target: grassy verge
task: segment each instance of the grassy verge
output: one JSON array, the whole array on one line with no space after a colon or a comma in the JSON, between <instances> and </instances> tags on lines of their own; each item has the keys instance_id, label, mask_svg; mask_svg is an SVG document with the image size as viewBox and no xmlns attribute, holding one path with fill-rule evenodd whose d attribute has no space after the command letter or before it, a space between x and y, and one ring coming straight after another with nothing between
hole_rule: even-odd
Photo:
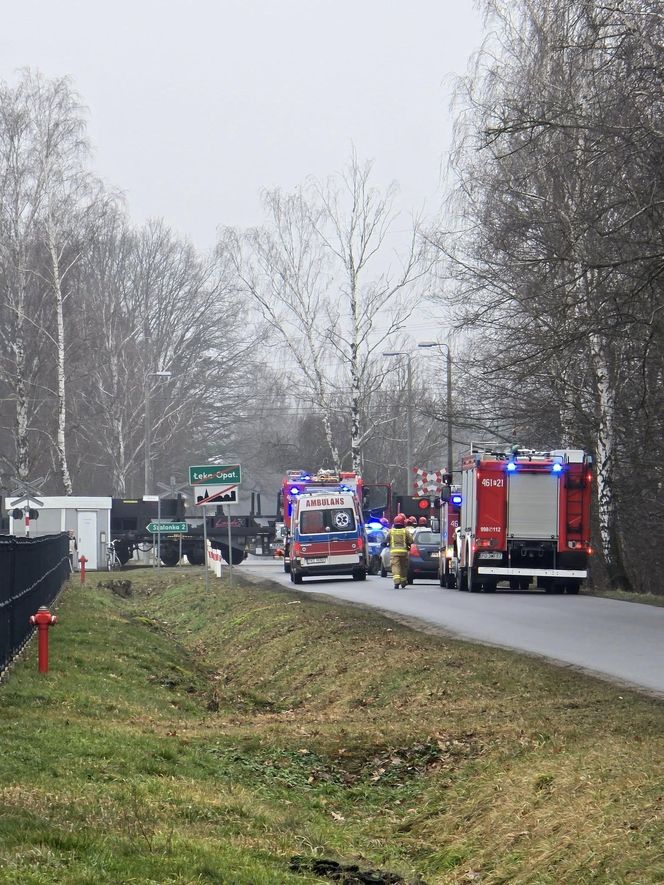
<instances>
[{"instance_id":1,"label":"grassy verge","mask_svg":"<svg viewBox=\"0 0 664 885\"><path fill-rule=\"evenodd\" d=\"M629 593L624 591L612 590L595 589L586 594L628 602L664 607L664 595L659 595L644 593Z\"/></svg>"},{"instance_id":2,"label":"grassy verge","mask_svg":"<svg viewBox=\"0 0 664 885\"><path fill-rule=\"evenodd\" d=\"M412 631L375 614L276 589L246 584L229 591L215 580L207 597L200 572L132 572L133 596L122 599L94 579L84 588L72 585L61 598L60 624L52 630L51 674L37 675L34 648L0 689L0 882L7 883L290 883L321 882L308 863L313 858L342 861L429 883L663 883L664 705L597 680L511 654ZM292 856L304 858L299 870L291 867Z\"/></svg>"}]
</instances>

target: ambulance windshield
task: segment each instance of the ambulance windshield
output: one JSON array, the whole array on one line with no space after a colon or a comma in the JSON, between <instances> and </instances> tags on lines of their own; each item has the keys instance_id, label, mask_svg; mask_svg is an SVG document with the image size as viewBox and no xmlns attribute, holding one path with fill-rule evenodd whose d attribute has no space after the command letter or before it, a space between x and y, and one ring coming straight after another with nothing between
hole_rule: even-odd
<instances>
[{"instance_id":1,"label":"ambulance windshield","mask_svg":"<svg viewBox=\"0 0 664 885\"><path fill-rule=\"evenodd\" d=\"M352 508L332 508L317 510L306 510L300 514L300 533L308 535L313 534L349 532L356 530L355 517Z\"/></svg>"}]
</instances>

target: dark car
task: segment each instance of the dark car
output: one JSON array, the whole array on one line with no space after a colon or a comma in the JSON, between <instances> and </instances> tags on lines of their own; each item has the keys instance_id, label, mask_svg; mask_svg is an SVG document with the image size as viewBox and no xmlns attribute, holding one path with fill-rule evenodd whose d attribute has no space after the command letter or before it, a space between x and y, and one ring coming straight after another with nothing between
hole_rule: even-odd
<instances>
[{"instance_id":1,"label":"dark car","mask_svg":"<svg viewBox=\"0 0 664 885\"><path fill-rule=\"evenodd\" d=\"M408 583L412 584L416 578L423 578L438 579L438 567L440 555L441 534L422 529L416 532L409 550L408 567Z\"/></svg>"}]
</instances>

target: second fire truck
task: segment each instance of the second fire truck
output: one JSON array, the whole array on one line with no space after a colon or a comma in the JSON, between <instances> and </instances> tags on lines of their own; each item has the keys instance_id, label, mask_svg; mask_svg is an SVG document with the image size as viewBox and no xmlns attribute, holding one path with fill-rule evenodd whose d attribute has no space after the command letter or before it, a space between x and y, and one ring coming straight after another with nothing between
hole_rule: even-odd
<instances>
[{"instance_id":1,"label":"second fire truck","mask_svg":"<svg viewBox=\"0 0 664 885\"><path fill-rule=\"evenodd\" d=\"M580 449L559 449L542 452L515 447L505 453L475 444L462 458L461 506L451 569L457 589L462 590L492 592L499 582L507 581L511 589L528 589L532 583L549 593L562 592L576 594L586 577L591 545L590 509L592 474L592 458Z\"/></svg>"}]
</instances>

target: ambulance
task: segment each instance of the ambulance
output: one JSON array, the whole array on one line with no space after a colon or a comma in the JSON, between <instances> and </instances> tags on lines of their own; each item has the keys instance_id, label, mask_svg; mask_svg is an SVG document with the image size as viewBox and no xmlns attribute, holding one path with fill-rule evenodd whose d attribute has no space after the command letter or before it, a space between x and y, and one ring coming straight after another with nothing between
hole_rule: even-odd
<instances>
[{"instance_id":1,"label":"ambulance","mask_svg":"<svg viewBox=\"0 0 664 885\"><path fill-rule=\"evenodd\" d=\"M304 577L348 575L357 581L365 580L367 573L366 531L358 498L353 492L320 490L300 493L293 498L290 520L290 576L293 584L301 584Z\"/></svg>"}]
</instances>

